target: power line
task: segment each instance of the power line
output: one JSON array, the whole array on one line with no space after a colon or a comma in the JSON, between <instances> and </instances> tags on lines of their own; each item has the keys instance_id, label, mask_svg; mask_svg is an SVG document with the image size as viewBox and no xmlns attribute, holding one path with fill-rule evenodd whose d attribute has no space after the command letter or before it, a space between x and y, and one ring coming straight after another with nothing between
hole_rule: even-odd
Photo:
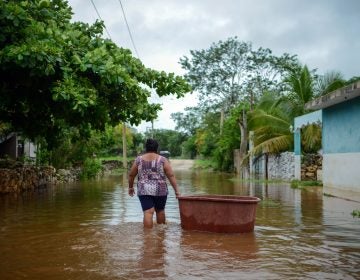
<instances>
[{"instance_id":1,"label":"power line","mask_svg":"<svg viewBox=\"0 0 360 280\"><path fill-rule=\"evenodd\" d=\"M94 0L90 0L100 20L104 22L104 27L106 32L110 39L111 41L112 39L106 27L105 23L102 19L98 11L94 2L92 1Z\"/></svg>"},{"instance_id":2,"label":"power line","mask_svg":"<svg viewBox=\"0 0 360 280\"><path fill-rule=\"evenodd\" d=\"M125 23L126 23L127 28L132 44L136 54L138 58L140 58L136 47L133 39L132 34L130 30L126 16L125 11L122 4L121 0L118 0L121 7Z\"/></svg>"}]
</instances>

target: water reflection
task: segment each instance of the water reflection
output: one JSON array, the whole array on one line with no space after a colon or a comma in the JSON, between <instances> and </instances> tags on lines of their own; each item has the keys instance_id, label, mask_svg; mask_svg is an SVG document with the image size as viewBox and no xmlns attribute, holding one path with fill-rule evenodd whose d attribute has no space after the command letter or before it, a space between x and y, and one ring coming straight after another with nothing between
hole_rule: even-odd
<instances>
[{"instance_id":1,"label":"water reflection","mask_svg":"<svg viewBox=\"0 0 360 280\"><path fill-rule=\"evenodd\" d=\"M168 225L157 225L151 231L143 229L140 203L136 197L130 198L127 194L126 176L111 176L104 180L79 183L17 195L0 196L0 279L200 279L359 279L360 247L360 220L349 215L353 210L360 209L360 203L322 196L322 188L292 189L286 184L242 183L227 174L181 171L176 174L182 194L193 194L197 193L251 195L263 199L257 209L255 232L247 234L222 234L185 231L181 229L177 200L171 191L166 210Z\"/></svg>"}]
</instances>

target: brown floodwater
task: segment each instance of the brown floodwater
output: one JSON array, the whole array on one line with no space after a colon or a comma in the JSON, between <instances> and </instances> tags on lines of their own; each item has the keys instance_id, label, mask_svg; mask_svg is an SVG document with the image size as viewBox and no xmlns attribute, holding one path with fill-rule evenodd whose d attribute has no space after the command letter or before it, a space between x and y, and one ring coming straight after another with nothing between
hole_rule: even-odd
<instances>
[{"instance_id":1,"label":"brown floodwater","mask_svg":"<svg viewBox=\"0 0 360 280\"><path fill-rule=\"evenodd\" d=\"M142 212L137 197L128 197L125 176L119 175L96 181L78 183L44 189L34 192L0 197L0 279L226 279L360 279L360 219L352 217L351 212L360 209L360 203L322 195L322 188L293 189L284 184L252 183L248 186L231 179L231 175L206 172L181 171L176 173L182 194L228 194L257 196L263 200L257 208L255 232L243 234L224 234L181 230L178 205L171 188L166 210L168 224L155 226L152 230L144 230L142 224Z\"/></svg>"}]
</instances>

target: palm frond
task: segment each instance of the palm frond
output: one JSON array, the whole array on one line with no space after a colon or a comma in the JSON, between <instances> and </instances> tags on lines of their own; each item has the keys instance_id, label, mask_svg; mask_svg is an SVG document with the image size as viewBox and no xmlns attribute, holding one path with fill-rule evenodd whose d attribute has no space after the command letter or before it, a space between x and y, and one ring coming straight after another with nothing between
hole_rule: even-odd
<instances>
[{"instance_id":1,"label":"palm frond","mask_svg":"<svg viewBox=\"0 0 360 280\"><path fill-rule=\"evenodd\" d=\"M279 135L281 136L274 137L262 142L258 145L254 146L254 148L250 151L249 152L254 155L258 155L264 153L276 154L285 151L289 150L292 146L293 142L293 138L292 135Z\"/></svg>"},{"instance_id":2,"label":"palm frond","mask_svg":"<svg viewBox=\"0 0 360 280\"><path fill-rule=\"evenodd\" d=\"M343 87L346 83L341 73L336 71L330 71L321 76L317 79L315 84L314 87L314 91L316 92L315 96L322 96L339 88Z\"/></svg>"}]
</instances>

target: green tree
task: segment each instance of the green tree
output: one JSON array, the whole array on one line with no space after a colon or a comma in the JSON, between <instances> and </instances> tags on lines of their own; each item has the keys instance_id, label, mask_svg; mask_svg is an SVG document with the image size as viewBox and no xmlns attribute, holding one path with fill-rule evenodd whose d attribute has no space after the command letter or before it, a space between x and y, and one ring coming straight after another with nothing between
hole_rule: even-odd
<instances>
[{"instance_id":1,"label":"green tree","mask_svg":"<svg viewBox=\"0 0 360 280\"><path fill-rule=\"evenodd\" d=\"M317 97L322 96L333 91L346 85L346 82L341 73L336 71L330 71L323 74L325 75L315 76L314 92L314 96Z\"/></svg>"},{"instance_id":2,"label":"green tree","mask_svg":"<svg viewBox=\"0 0 360 280\"><path fill-rule=\"evenodd\" d=\"M239 117L239 113L242 109L242 104L232 110L230 116L225 120L223 132L220 136L216 146L213 152L213 157L216 163L217 169L224 171L234 171L234 150L239 148L240 142L240 135L238 119Z\"/></svg>"},{"instance_id":3,"label":"green tree","mask_svg":"<svg viewBox=\"0 0 360 280\"><path fill-rule=\"evenodd\" d=\"M176 125L175 128L176 131L184 132L186 139L182 144L182 154L183 156L191 159L195 158L197 154L196 139L196 132L200 127L201 123L202 115L200 111L197 107L187 107L183 112L171 113L171 119L173 119Z\"/></svg>"},{"instance_id":4,"label":"green tree","mask_svg":"<svg viewBox=\"0 0 360 280\"><path fill-rule=\"evenodd\" d=\"M200 110L196 107L189 107L185 108L185 112L181 112L171 113L171 119L174 120L175 124L176 124L175 129L179 131L183 131L185 133L189 135L194 135L199 127L201 120L202 116Z\"/></svg>"},{"instance_id":5,"label":"green tree","mask_svg":"<svg viewBox=\"0 0 360 280\"><path fill-rule=\"evenodd\" d=\"M154 129L154 131L150 132L146 132L145 135L148 139L152 137L158 141L159 145L159 150L164 151L169 151L171 157L177 157L182 155L182 143L186 140L187 136L185 133L167 129Z\"/></svg>"},{"instance_id":6,"label":"green tree","mask_svg":"<svg viewBox=\"0 0 360 280\"><path fill-rule=\"evenodd\" d=\"M327 72L326 74L318 76L314 70L310 71L306 65L299 68L294 68L284 80L285 94L273 93L269 93L263 97L261 101L256 107L254 111L249 114L250 121L249 130L254 130L254 147L251 152L255 154L274 154L293 149L293 132L291 128L293 126L294 118L308 112L305 109L305 104L317 96L325 94L338 88L345 84L340 73L334 72ZM302 128L302 151L312 153L318 151L321 146L321 127L317 124L312 124Z\"/></svg>"},{"instance_id":7,"label":"green tree","mask_svg":"<svg viewBox=\"0 0 360 280\"><path fill-rule=\"evenodd\" d=\"M102 38L103 22L90 25L79 22L71 23L71 9L65 0L41 1L9 1L0 1L0 119L5 123L10 124L13 130L22 132L26 136L33 140L40 137L46 139L49 149L56 147L66 130L73 127L77 128L82 137L89 137L92 129L103 130L108 122L112 126L124 121L136 125L142 120L150 121L155 118L160 108L160 104L151 104L147 101L151 94L151 89L155 89L159 96L173 94L180 98L190 89L187 83L180 77L146 68L139 59L134 58L129 50L119 47L109 40Z\"/></svg>"},{"instance_id":8,"label":"green tree","mask_svg":"<svg viewBox=\"0 0 360 280\"><path fill-rule=\"evenodd\" d=\"M264 154L274 154L289 150L293 147L293 132L292 130L294 114L293 107L289 100L282 98L279 94L272 92L268 93L264 94L260 101L252 112L249 113L249 130L254 132L254 136L253 141L254 147L250 152L255 155Z\"/></svg>"},{"instance_id":9,"label":"green tree","mask_svg":"<svg viewBox=\"0 0 360 280\"><path fill-rule=\"evenodd\" d=\"M291 56L287 54L280 56L276 56L272 54L271 50L262 48L253 51L251 43L240 41L235 37L211 45L209 49L197 51L190 51L191 57L184 57L180 59L181 66L188 72L184 75L191 85L193 89L199 93L199 104L198 108L204 115L210 112L218 112L220 121L220 130L215 133L223 134L223 122L230 114L231 109L237 107L243 109L238 111L238 122L239 128L241 157L245 156L248 144L246 110L251 110L263 93L270 90L280 90L279 83L290 69L299 68L296 56ZM196 142L199 143L204 143L204 139L219 139L219 137L205 137L206 134L202 127L196 139L203 139ZM238 107L241 102L242 106ZM213 143L214 146L218 144Z\"/></svg>"},{"instance_id":10,"label":"green tree","mask_svg":"<svg viewBox=\"0 0 360 280\"><path fill-rule=\"evenodd\" d=\"M220 132L219 113L213 112L209 112L204 115L202 119L200 128L196 130L196 135L195 142L197 149L197 153L201 156L205 158L209 158L213 157L215 149L216 149L217 143L220 137Z\"/></svg>"}]
</instances>

